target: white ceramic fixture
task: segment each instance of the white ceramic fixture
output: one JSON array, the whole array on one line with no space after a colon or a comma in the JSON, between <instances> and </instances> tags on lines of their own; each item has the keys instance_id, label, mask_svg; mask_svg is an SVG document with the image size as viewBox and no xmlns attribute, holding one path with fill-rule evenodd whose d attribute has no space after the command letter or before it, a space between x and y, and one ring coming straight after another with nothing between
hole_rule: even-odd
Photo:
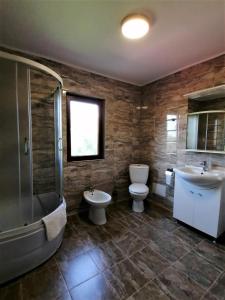
<instances>
[{"instance_id":1,"label":"white ceramic fixture","mask_svg":"<svg viewBox=\"0 0 225 300\"><path fill-rule=\"evenodd\" d=\"M175 168L175 185L174 200L173 217L195 228L216 238L220 236L225 230L225 168L215 168L208 171L205 171L201 168L190 166L179 168Z\"/></svg>"},{"instance_id":2,"label":"white ceramic fixture","mask_svg":"<svg viewBox=\"0 0 225 300\"><path fill-rule=\"evenodd\" d=\"M149 166L142 164L131 164L129 167L129 171L130 179L132 184L129 187L129 192L133 201L133 206L132 204L133 211L138 212L143 212L144 210L144 204L143 200L146 199L147 196L149 192L149 189L146 184L147 182L149 171Z\"/></svg>"},{"instance_id":3,"label":"white ceramic fixture","mask_svg":"<svg viewBox=\"0 0 225 300\"><path fill-rule=\"evenodd\" d=\"M149 29L149 22L148 18L142 15L138 14L133 14L125 17L122 21L121 25L121 29L123 36L129 39L139 39L143 37L148 33Z\"/></svg>"},{"instance_id":4,"label":"white ceramic fixture","mask_svg":"<svg viewBox=\"0 0 225 300\"><path fill-rule=\"evenodd\" d=\"M109 194L99 190L94 189L93 191L85 191L83 195L84 195L85 200L90 204L89 213L89 218L93 223L97 225L101 225L106 223L106 218L105 209L109 204L111 201L111 197Z\"/></svg>"},{"instance_id":5,"label":"white ceramic fixture","mask_svg":"<svg viewBox=\"0 0 225 300\"><path fill-rule=\"evenodd\" d=\"M186 166L184 167L178 168L174 170L180 177L189 182L195 185L202 187L206 187L210 188L210 187L220 183L224 180L225 172L224 174L224 169L218 168L212 169L209 171L203 171L203 168L199 167L190 166Z\"/></svg>"}]
</instances>

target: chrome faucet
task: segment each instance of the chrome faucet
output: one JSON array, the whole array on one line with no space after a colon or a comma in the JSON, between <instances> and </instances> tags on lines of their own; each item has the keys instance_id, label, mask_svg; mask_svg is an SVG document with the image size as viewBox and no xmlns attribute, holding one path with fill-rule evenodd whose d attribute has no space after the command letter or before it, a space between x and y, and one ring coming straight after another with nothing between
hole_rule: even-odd
<instances>
[{"instance_id":1,"label":"chrome faucet","mask_svg":"<svg viewBox=\"0 0 225 300\"><path fill-rule=\"evenodd\" d=\"M95 186L91 185L88 187L88 191L93 195L94 191L94 187Z\"/></svg>"},{"instance_id":2,"label":"chrome faucet","mask_svg":"<svg viewBox=\"0 0 225 300\"><path fill-rule=\"evenodd\" d=\"M208 171L208 165L207 161L204 161L199 164L202 165L203 171L204 172Z\"/></svg>"}]
</instances>

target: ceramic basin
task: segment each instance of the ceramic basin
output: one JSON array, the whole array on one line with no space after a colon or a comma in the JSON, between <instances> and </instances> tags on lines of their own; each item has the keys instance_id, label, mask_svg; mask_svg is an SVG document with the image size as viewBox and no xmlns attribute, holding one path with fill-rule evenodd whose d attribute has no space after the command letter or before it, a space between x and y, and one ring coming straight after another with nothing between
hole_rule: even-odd
<instances>
[{"instance_id":1,"label":"ceramic basin","mask_svg":"<svg viewBox=\"0 0 225 300\"><path fill-rule=\"evenodd\" d=\"M210 169L210 171L205 171L200 167L189 166L185 166L185 167L176 168L174 169L175 173L183 179L193 184L200 186L209 187L214 186L219 184L223 181L225 180L225 169L221 168L214 169Z\"/></svg>"}]
</instances>

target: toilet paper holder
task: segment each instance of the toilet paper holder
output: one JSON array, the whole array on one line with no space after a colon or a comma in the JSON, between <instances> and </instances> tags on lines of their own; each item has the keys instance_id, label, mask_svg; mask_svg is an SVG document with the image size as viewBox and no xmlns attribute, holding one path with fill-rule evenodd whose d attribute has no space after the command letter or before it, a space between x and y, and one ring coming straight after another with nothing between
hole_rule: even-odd
<instances>
[{"instance_id":1,"label":"toilet paper holder","mask_svg":"<svg viewBox=\"0 0 225 300\"><path fill-rule=\"evenodd\" d=\"M171 186L172 188L174 181L174 173L173 168L167 168L166 172L165 170L166 180L166 185Z\"/></svg>"}]
</instances>

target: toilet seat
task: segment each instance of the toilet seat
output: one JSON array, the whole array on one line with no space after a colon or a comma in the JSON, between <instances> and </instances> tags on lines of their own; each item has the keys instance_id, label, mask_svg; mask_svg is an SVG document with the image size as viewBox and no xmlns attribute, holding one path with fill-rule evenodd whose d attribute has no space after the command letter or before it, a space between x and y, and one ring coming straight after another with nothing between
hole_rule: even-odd
<instances>
[{"instance_id":1,"label":"toilet seat","mask_svg":"<svg viewBox=\"0 0 225 300\"><path fill-rule=\"evenodd\" d=\"M139 195L145 194L149 192L149 189L145 184L141 183L134 183L130 185L129 188L129 192L134 194L138 194L136 195L141 194Z\"/></svg>"}]
</instances>

